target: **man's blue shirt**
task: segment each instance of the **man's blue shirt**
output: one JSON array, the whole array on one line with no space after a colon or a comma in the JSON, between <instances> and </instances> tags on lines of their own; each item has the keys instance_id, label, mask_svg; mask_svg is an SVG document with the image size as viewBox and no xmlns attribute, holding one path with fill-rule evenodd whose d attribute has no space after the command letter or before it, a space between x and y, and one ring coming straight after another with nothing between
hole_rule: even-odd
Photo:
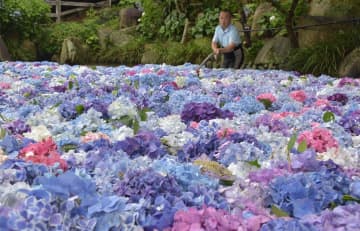
<instances>
[{"instance_id":1,"label":"man's blue shirt","mask_svg":"<svg viewBox=\"0 0 360 231\"><path fill-rule=\"evenodd\" d=\"M217 26L215 30L214 36L212 40L213 42L218 43L223 47L225 47L232 43L234 43L236 46L240 44L241 42L240 36L237 29L234 25L230 24L224 31L220 25Z\"/></svg>"}]
</instances>

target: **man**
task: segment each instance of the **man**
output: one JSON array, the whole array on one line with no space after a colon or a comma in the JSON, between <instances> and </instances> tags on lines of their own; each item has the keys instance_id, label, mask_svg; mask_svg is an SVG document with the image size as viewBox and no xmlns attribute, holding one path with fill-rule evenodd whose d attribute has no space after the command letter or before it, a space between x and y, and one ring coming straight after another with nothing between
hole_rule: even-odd
<instances>
[{"instance_id":1,"label":"man","mask_svg":"<svg viewBox=\"0 0 360 231\"><path fill-rule=\"evenodd\" d=\"M219 54L223 54L224 57L221 68L233 68L238 69L241 67L243 60L243 50L241 44L240 36L236 27L231 24L232 15L230 11L226 10L221 10L219 17L219 25L216 27L214 36L212 40L212 49L216 58ZM220 46L219 48L218 43Z\"/></svg>"}]
</instances>

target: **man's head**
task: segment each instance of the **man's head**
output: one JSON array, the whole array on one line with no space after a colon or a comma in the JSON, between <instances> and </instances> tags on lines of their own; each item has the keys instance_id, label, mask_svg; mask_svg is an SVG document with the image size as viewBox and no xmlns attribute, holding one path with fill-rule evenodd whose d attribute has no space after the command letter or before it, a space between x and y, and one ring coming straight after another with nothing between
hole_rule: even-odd
<instances>
[{"instance_id":1,"label":"man's head","mask_svg":"<svg viewBox=\"0 0 360 231\"><path fill-rule=\"evenodd\" d=\"M224 29L228 27L230 25L232 16L231 12L228 10L221 10L219 16L219 22L220 26Z\"/></svg>"}]
</instances>

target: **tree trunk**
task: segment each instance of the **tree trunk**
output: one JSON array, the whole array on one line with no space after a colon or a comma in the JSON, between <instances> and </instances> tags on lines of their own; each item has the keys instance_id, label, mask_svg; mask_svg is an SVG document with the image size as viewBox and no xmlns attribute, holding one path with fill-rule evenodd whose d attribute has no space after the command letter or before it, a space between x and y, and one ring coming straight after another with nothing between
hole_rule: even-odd
<instances>
[{"instance_id":1,"label":"tree trunk","mask_svg":"<svg viewBox=\"0 0 360 231\"><path fill-rule=\"evenodd\" d=\"M285 26L288 33L292 48L298 48L299 46L298 38L294 29L294 13L297 6L299 2L299 0L293 0L290 8L288 11L282 7L278 1L272 0L266 0L268 1L272 3L272 4L278 11L286 16L285 22Z\"/></svg>"},{"instance_id":2,"label":"tree trunk","mask_svg":"<svg viewBox=\"0 0 360 231\"><path fill-rule=\"evenodd\" d=\"M243 5L241 2L240 5L240 22L242 26L244 31L244 35L245 47L250 47L251 45L251 35L250 26L247 25L247 17L244 10Z\"/></svg>"},{"instance_id":3,"label":"tree trunk","mask_svg":"<svg viewBox=\"0 0 360 231\"><path fill-rule=\"evenodd\" d=\"M298 48L299 46L298 38L295 31L294 30L294 13L299 1L300 0L293 0L292 4L287 15L285 23L286 23L286 28L288 33L292 48Z\"/></svg>"},{"instance_id":4,"label":"tree trunk","mask_svg":"<svg viewBox=\"0 0 360 231\"><path fill-rule=\"evenodd\" d=\"M6 45L1 36L0 34L0 61L10 61L11 59L11 58Z\"/></svg>"}]
</instances>

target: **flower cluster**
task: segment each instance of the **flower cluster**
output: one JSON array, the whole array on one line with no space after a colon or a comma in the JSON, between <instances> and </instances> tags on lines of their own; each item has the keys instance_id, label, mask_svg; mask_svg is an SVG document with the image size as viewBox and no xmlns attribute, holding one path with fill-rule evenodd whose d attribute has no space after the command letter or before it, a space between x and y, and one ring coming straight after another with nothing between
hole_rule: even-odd
<instances>
[{"instance_id":1,"label":"flower cluster","mask_svg":"<svg viewBox=\"0 0 360 231\"><path fill-rule=\"evenodd\" d=\"M348 99L347 95L340 93L336 93L334 94L329 96L326 98L330 101L333 101L338 102L342 105L346 105L348 101Z\"/></svg>"},{"instance_id":2,"label":"flower cluster","mask_svg":"<svg viewBox=\"0 0 360 231\"><path fill-rule=\"evenodd\" d=\"M231 112L227 110L224 111L218 108L214 105L213 104L204 102L205 103L193 103L193 102L185 105L181 113L181 120L187 123L192 121L199 122L202 120L209 120L217 118L233 118L234 114Z\"/></svg>"},{"instance_id":3,"label":"flower cluster","mask_svg":"<svg viewBox=\"0 0 360 231\"><path fill-rule=\"evenodd\" d=\"M306 142L307 146L312 148L318 152L324 152L331 148L338 148L338 143L333 137L331 132L327 129L319 127L315 127L313 130L309 131L305 131L300 134L297 140L298 144L304 141Z\"/></svg>"},{"instance_id":4,"label":"flower cluster","mask_svg":"<svg viewBox=\"0 0 360 231\"><path fill-rule=\"evenodd\" d=\"M22 120L17 120L13 121L2 126L7 130L7 131L14 135L20 134L20 135L26 132L30 132L31 130L30 126L27 124Z\"/></svg>"},{"instance_id":5,"label":"flower cluster","mask_svg":"<svg viewBox=\"0 0 360 231\"><path fill-rule=\"evenodd\" d=\"M345 130L345 131L349 132L349 133L357 136L360 135L360 110L356 110L356 111L349 112L344 115L339 122L339 123Z\"/></svg>"},{"instance_id":6,"label":"flower cluster","mask_svg":"<svg viewBox=\"0 0 360 231\"><path fill-rule=\"evenodd\" d=\"M235 231L240 229L238 228L243 226L241 217L236 216L232 215L227 212L223 210L216 210L215 208L209 207L204 206L201 210L193 207L189 208L186 210L179 211L175 214L173 226L166 231L189 231L193 230L216 231Z\"/></svg>"},{"instance_id":7,"label":"flower cluster","mask_svg":"<svg viewBox=\"0 0 360 231\"><path fill-rule=\"evenodd\" d=\"M121 149L122 150L128 154L131 158L134 158L140 156L147 156L153 159L158 158L162 156L166 153L162 146L160 141L159 138L154 135L154 133L150 132L144 132L146 131L138 133L136 136L129 138L128 136L125 140L117 142L114 145L117 150Z\"/></svg>"},{"instance_id":8,"label":"flower cluster","mask_svg":"<svg viewBox=\"0 0 360 231\"><path fill-rule=\"evenodd\" d=\"M349 192L350 179L338 171L336 170L327 171L326 169L318 172L299 173L289 176L280 176L274 179L269 185L269 193L268 204L273 206L273 203L291 216L299 218L309 214L317 214L328 207L333 203L338 204L342 203L343 195L348 194Z\"/></svg>"},{"instance_id":9,"label":"flower cluster","mask_svg":"<svg viewBox=\"0 0 360 231\"><path fill-rule=\"evenodd\" d=\"M40 163L48 166L52 166L55 164L59 164L59 167L65 171L67 168L67 164L65 160L61 159L61 157L57 150L57 146L51 137L48 138L38 143L36 143L30 144L20 150L19 155L20 158L34 163Z\"/></svg>"},{"instance_id":10,"label":"flower cluster","mask_svg":"<svg viewBox=\"0 0 360 231\"><path fill-rule=\"evenodd\" d=\"M304 102L307 98L307 96L305 92L306 91L300 90L296 90L298 91L293 91L290 93L290 97L296 101L300 102Z\"/></svg>"},{"instance_id":11,"label":"flower cluster","mask_svg":"<svg viewBox=\"0 0 360 231\"><path fill-rule=\"evenodd\" d=\"M235 113L236 114L241 114L241 112L249 114L253 114L265 109L265 106L254 97L249 95L244 95L246 96L241 97L239 101L235 103L231 102L225 104L223 108L226 109L227 109Z\"/></svg>"},{"instance_id":12,"label":"flower cluster","mask_svg":"<svg viewBox=\"0 0 360 231\"><path fill-rule=\"evenodd\" d=\"M266 127L272 132L280 132L286 135L288 132L288 128L287 124L278 119L274 118L271 116L267 114L264 114L264 115L257 117L255 123L257 127L261 126L265 126Z\"/></svg>"}]
</instances>

